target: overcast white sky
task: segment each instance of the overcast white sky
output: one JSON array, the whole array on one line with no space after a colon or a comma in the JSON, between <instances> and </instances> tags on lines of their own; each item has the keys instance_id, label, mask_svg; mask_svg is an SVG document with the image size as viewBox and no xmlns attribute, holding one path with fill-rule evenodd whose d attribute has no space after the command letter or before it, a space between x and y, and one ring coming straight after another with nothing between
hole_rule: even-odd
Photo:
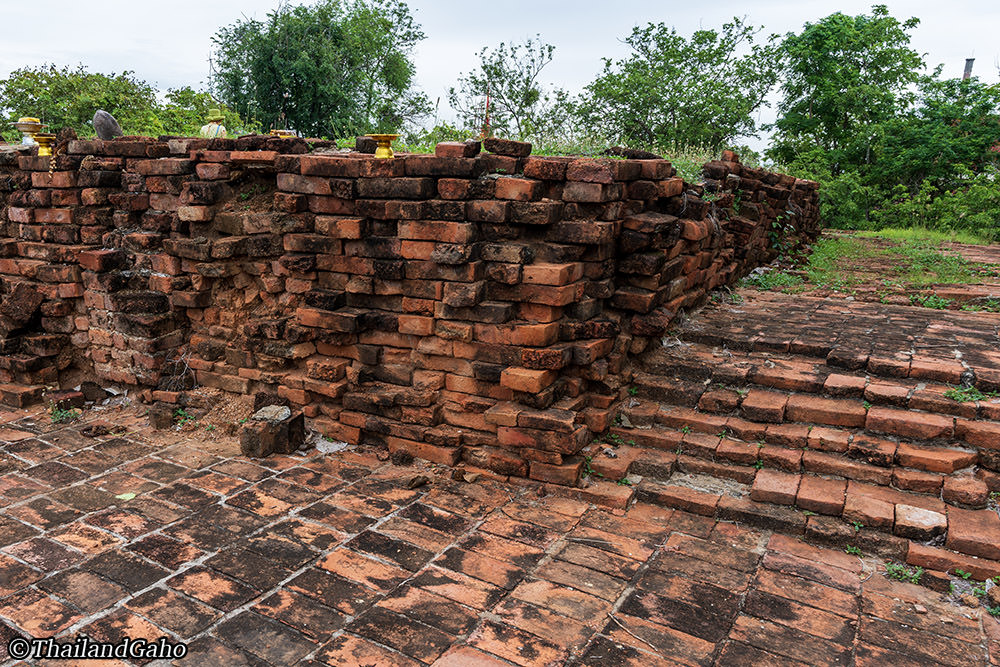
<instances>
[{"instance_id":1,"label":"overcast white sky","mask_svg":"<svg viewBox=\"0 0 1000 667\"><path fill-rule=\"evenodd\" d=\"M417 83L433 101L439 97L443 117L448 117L446 93L461 72L473 69L478 49L540 34L543 40L556 46L555 57L541 78L576 93L600 71L603 57L620 58L628 53L621 41L635 25L663 21L687 35L700 27L717 27L736 14L779 34L799 30L804 22L817 20L837 10L850 14L867 13L873 3L858 1L833 3L814 0L716 1L712 3L568 0L505 0L496 4L448 0L411 0L408 4L427 36L416 51ZM0 0L5 27L0 43L0 79L19 67L51 63L74 66L81 62L92 71L111 73L127 69L161 89L202 84L207 80L211 37L218 29L246 15L261 18L278 5L278 0L130 0ZM929 65L944 64L944 76L960 76L967 57L976 57L975 74L987 81L997 82L1000 57L1000 2L959 0L886 1L892 15L900 19L917 16L922 22L913 33L912 47L925 54Z\"/></svg>"}]
</instances>

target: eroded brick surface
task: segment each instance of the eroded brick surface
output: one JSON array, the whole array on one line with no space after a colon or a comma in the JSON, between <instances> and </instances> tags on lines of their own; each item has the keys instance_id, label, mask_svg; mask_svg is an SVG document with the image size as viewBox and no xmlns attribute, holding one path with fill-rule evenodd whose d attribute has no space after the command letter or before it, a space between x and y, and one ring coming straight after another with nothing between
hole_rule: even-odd
<instances>
[{"instance_id":1,"label":"eroded brick surface","mask_svg":"<svg viewBox=\"0 0 1000 667\"><path fill-rule=\"evenodd\" d=\"M250 464L240 457L236 438L210 440L193 433L135 433L91 438L79 435L86 423L59 428L20 412L4 413L5 427L29 432L62 468L37 469L14 454L0 476L0 638L16 633L69 638L81 631L102 639L166 636L189 643L190 653L181 665L384 665L415 666L655 665L988 664L1000 627L984 610L959 609L928 589L885 579L880 561L809 545L793 537L640 502L625 509L610 509L560 495L538 495L538 485L480 477L473 482L454 481L444 468L425 464L398 466L379 460L375 449L351 448L327 456L311 451ZM72 467L72 457L113 447L119 455L105 466ZM789 477L775 477L758 489L788 499L797 492ZM967 509L958 539L973 539L984 520ZM850 510L871 520L883 514L877 503L857 504L847 492ZM109 495L101 503L66 505L52 498L85 498L98 489ZM115 422L132 429L145 423L136 413L117 415ZM719 504L738 514L736 500L723 494ZM919 561L941 567L931 548ZM409 488L419 474L429 483ZM135 477L115 476L124 467Z\"/></svg>"}]
</instances>

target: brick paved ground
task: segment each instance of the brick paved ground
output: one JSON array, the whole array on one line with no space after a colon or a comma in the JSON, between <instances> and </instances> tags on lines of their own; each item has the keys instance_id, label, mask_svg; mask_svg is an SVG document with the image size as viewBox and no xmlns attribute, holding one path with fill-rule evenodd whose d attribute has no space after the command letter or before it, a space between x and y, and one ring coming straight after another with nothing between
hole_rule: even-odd
<instances>
[{"instance_id":1,"label":"brick paved ground","mask_svg":"<svg viewBox=\"0 0 1000 667\"><path fill-rule=\"evenodd\" d=\"M168 636L191 646L185 665L610 665L995 665L1000 654L1000 626L983 609L958 608L927 588L887 580L878 562L812 546L789 537L642 503L616 511L494 480L455 481L443 470L418 464L402 467L379 461L372 450L249 461L238 456L236 442L182 433L144 434L141 415L108 420L134 433L86 437L84 422L64 429L20 413L7 413L0 434L0 612L2 645L16 633L69 638L81 632L100 639ZM427 475L429 484L408 488L417 475ZM0 649L2 665L17 664Z\"/></svg>"}]
</instances>

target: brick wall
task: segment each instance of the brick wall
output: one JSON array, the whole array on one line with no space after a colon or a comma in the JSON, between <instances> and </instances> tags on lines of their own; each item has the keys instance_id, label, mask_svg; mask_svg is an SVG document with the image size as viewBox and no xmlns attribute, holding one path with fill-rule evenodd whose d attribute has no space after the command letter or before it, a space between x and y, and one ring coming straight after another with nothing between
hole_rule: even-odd
<instances>
[{"instance_id":1,"label":"brick wall","mask_svg":"<svg viewBox=\"0 0 1000 667\"><path fill-rule=\"evenodd\" d=\"M318 154L304 141L249 137L235 140L74 141L53 161L28 155L0 162L0 210L5 220L0 248L0 399L16 403L37 399L43 386L71 372L144 388L149 399L176 401L195 383L241 393L272 392L305 411L319 431L347 442L375 442L438 462L467 464L509 474L573 485L581 472L578 449L607 428L629 379L629 359L665 332L678 312L698 306L712 289L732 282L776 254L769 246L774 229L792 247L818 233L816 184L744 167L731 152L705 166L704 184L686 184L667 161L531 157L529 145L495 140L483 154L477 144L440 144L436 155L406 155L387 161L360 154Z\"/></svg>"}]
</instances>

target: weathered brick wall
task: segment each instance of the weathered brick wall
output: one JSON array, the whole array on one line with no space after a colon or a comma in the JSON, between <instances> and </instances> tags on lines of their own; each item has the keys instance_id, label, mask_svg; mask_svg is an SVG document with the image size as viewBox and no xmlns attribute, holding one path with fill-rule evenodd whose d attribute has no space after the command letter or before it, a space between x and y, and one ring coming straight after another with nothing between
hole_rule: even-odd
<instances>
[{"instance_id":1,"label":"weathered brick wall","mask_svg":"<svg viewBox=\"0 0 1000 667\"><path fill-rule=\"evenodd\" d=\"M768 244L779 219L783 242L793 246L817 234L816 184L743 167L730 152L706 167L704 185L683 183L668 161L529 157L528 145L501 141L481 155L473 144L440 145L437 155L406 155L387 162L363 154L310 154L304 141L253 137L235 140L75 141L55 159L22 156L0 188L7 219L0 249L3 331L0 380L20 401L35 398L61 365L148 390L152 399L176 401L195 383L240 393L271 392L304 410L324 434L350 442L378 442L437 462L465 462L499 472L572 484L580 477L579 448L607 427L629 377L629 358L665 332L678 312L698 306L710 290L735 280L776 253ZM15 322L6 311L33 310Z\"/></svg>"}]
</instances>

